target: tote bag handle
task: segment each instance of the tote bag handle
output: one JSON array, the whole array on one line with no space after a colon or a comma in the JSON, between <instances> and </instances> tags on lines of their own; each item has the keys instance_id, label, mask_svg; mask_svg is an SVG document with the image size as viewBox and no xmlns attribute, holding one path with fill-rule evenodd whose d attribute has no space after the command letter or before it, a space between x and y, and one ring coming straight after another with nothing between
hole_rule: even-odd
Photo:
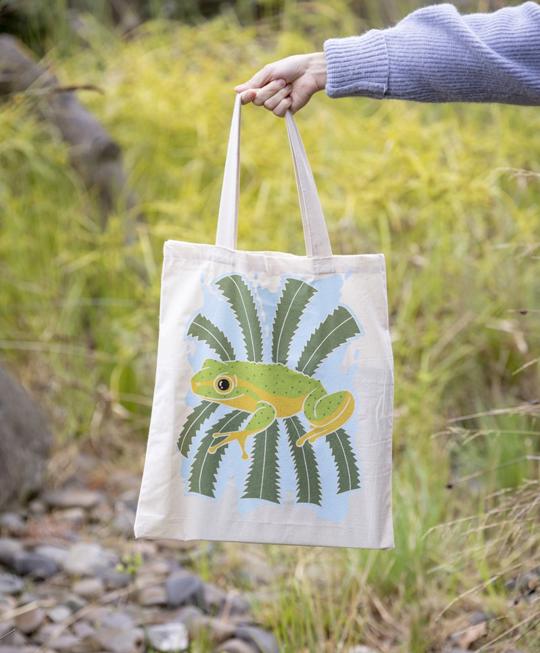
<instances>
[{"instance_id":1,"label":"tote bag handle","mask_svg":"<svg viewBox=\"0 0 540 653\"><path fill-rule=\"evenodd\" d=\"M332 255L330 242L322 208L313 176L302 141L291 112L287 110L285 117L289 143L292 154L304 233L307 255L311 257L327 257ZM220 202L216 238L216 245L236 250L238 217L241 108L241 96L237 94L235 100L228 144Z\"/></svg>"}]
</instances>

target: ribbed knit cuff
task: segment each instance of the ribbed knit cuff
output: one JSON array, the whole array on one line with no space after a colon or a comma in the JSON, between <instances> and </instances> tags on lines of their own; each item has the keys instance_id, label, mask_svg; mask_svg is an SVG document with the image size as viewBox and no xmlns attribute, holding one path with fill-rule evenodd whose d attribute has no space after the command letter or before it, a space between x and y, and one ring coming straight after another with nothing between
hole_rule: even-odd
<instances>
[{"instance_id":1,"label":"ribbed knit cuff","mask_svg":"<svg viewBox=\"0 0 540 653\"><path fill-rule=\"evenodd\" d=\"M329 97L336 98L357 95L379 98L383 97L388 88L389 68L388 54L385 39L381 30L372 29L360 36L353 36L341 38L332 38L325 40L323 44L327 65L327 73L326 92Z\"/></svg>"}]
</instances>

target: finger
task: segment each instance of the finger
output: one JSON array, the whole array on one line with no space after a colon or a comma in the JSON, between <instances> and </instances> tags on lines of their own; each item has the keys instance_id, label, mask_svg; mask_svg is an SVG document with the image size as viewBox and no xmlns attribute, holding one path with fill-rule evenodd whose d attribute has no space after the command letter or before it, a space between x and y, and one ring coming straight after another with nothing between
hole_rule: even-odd
<instances>
[{"instance_id":1,"label":"finger","mask_svg":"<svg viewBox=\"0 0 540 653\"><path fill-rule=\"evenodd\" d=\"M255 99L256 95L256 91L255 89L251 89L241 94L241 104L246 104L253 101Z\"/></svg>"},{"instance_id":2,"label":"finger","mask_svg":"<svg viewBox=\"0 0 540 653\"><path fill-rule=\"evenodd\" d=\"M271 97L286 85L285 80L280 79L272 81L260 89L256 90L256 96L253 102L255 105L259 106L263 105L265 101Z\"/></svg>"},{"instance_id":3,"label":"finger","mask_svg":"<svg viewBox=\"0 0 540 653\"><path fill-rule=\"evenodd\" d=\"M267 99L264 103L265 108L272 111L277 107L281 100L285 98L291 93L292 85L288 84L272 96Z\"/></svg>"},{"instance_id":4,"label":"finger","mask_svg":"<svg viewBox=\"0 0 540 653\"><path fill-rule=\"evenodd\" d=\"M287 110L288 109L290 108L291 104L291 100L290 96L287 97L283 99L282 99L278 105L273 111L274 114L279 117L284 117Z\"/></svg>"},{"instance_id":5,"label":"finger","mask_svg":"<svg viewBox=\"0 0 540 653\"><path fill-rule=\"evenodd\" d=\"M272 69L270 65L266 65L260 70L249 80L235 87L235 90L241 91L250 88L259 88L261 87L271 80Z\"/></svg>"}]
</instances>

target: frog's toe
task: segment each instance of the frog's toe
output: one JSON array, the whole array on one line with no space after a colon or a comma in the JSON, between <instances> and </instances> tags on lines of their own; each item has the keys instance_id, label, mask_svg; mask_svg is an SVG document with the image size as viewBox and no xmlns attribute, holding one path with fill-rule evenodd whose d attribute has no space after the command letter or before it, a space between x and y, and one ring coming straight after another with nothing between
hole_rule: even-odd
<instances>
[{"instance_id":1,"label":"frog's toe","mask_svg":"<svg viewBox=\"0 0 540 653\"><path fill-rule=\"evenodd\" d=\"M296 446L300 447L304 445L306 441L306 439L303 435L296 440Z\"/></svg>"},{"instance_id":2,"label":"frog's toe","mask_svg":"<svg viewBox=\"0 0 540 653\"><path fill-rule=\"evenodd\" d=\"M217 451L217 447L215 446L210 446L208 449L208 453L213 454Z\"/></svg>"},{"instance_id":3,"label":"frog's toe","mask_svg":"<svg viewBox=\"0 0 540 653\"><path fill-rule=\"evenodd\" d=\"M213 439L214 438L216 438L228 435L228 433L216 432L212 434Z\"/></svg>"}]
</instances>

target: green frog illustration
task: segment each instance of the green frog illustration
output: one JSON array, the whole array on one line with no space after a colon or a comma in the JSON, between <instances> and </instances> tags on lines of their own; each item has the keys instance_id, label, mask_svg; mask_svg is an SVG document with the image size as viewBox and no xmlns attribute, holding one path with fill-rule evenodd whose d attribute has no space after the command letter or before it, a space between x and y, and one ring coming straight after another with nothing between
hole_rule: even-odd
<instances>
[{"instance_id":1,"label":"green frog illustration","mask_svg":"<svg viewBox=\"0 0 540 653\"><path fill-rule=\"evenodd\" d=\"M220 448L236 440L240 445L243 459L249 459L245 446L247 438L263 431L277 418L290 417L302 412L311 425L311 429L296 440L296 445L300 447L336 431L347 421L354 411L354 397L347 389L328 394L321 382L300 372L291 369L280 363L266 363L243 361L220 361L206 358L202 368L190 379L193 392L205 399L245 411L252 414L244 429L238 431L213 433L213 438L224 438L207 449L210 454L214 453Z\"/></svg>"}]
</instances>

